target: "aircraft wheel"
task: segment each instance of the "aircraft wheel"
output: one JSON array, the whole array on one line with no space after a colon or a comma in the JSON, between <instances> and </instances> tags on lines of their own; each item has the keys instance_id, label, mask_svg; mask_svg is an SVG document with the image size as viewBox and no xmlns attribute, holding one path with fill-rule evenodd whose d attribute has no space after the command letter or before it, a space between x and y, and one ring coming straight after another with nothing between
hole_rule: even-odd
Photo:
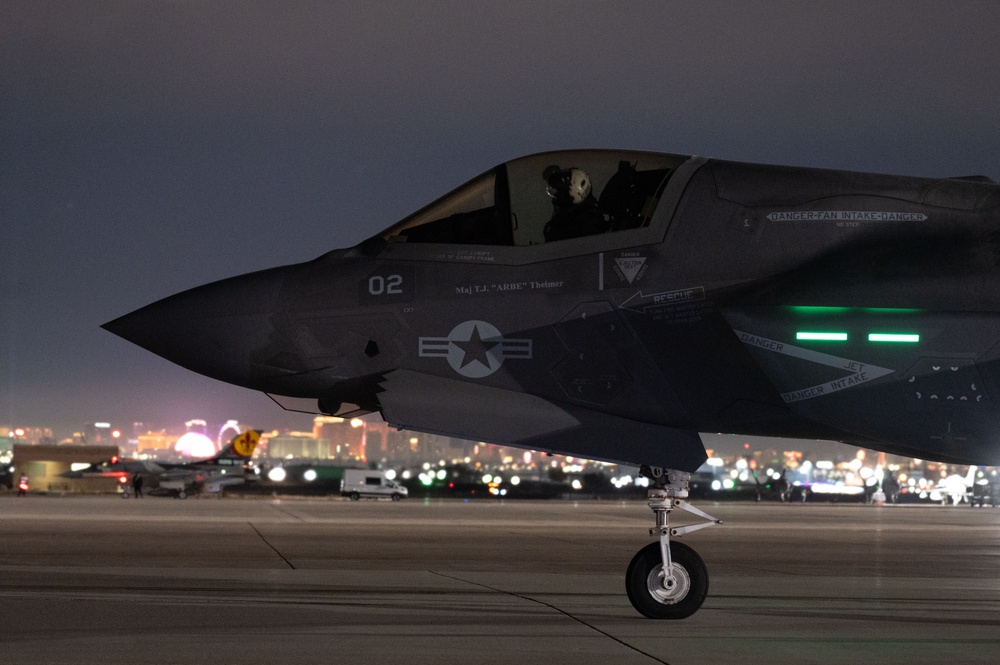
<instances>
[{"instance_id":1,"label":"aircraft wheel","mask_svg":"<svg viewBox=\"0 0 1000 665\"><path fill-rule=\"evenodd\" d=\"M689 617L701 607L708 590L708 573L703 561L693 549L679 542L670 542L670 549L676 583L670 590L663 586L663 568L659 542L648 545L639 551L632 560L626 573L626 588L629 599L635 609L647 618L658 619L681 619Z\"/></svg>"},{"instance_id":2,"label":"aircraft wheel","mask_svg":"<svg viewBox=\"0 0 1000 665\"><path fill-rule=\"evenodd\" d=\"M353 501L358 501L360 498L360 494L357 492L352 492L350 495L350 499Z\"/></svg>"}]
</instances>

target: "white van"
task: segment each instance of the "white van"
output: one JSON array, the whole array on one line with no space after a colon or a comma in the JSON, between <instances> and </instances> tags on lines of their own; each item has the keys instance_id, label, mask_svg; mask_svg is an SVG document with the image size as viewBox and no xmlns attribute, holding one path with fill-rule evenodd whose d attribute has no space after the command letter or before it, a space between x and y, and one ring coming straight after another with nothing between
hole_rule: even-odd
<instances>
[{"instance_id":1,"label":"white van","mask_svg":"<svg viewBox=\"0 0 1000 665\"><path fill-rule=\"evenodd\" d=\"M358 500L363 497L377 498L382 497L391 498L394 502L408 496L407 488L387 478L384 471L359 469L344 469L341 485L341 496L349 496L351 500Z\"/></svg>"}]
</instances>

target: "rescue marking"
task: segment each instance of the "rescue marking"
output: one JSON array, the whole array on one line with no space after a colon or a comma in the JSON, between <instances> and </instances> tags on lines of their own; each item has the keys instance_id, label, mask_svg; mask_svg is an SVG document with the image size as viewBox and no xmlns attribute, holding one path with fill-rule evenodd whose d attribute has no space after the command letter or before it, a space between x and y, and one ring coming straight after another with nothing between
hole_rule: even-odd
<instances>
[{"instance_id":1,"label":"rescue marking","mask_svg":"<svg viewBox=\"0 0 1000 665\"><path fill-rule=\"evenodd\" d=\"M646 294L640 291L631 296L618 307L642 313L648 313L652 310L694 301L700 301L705 299L705 292L704 287L699 286L690 288L658 293Z\"/></svg>"}]
</instances>

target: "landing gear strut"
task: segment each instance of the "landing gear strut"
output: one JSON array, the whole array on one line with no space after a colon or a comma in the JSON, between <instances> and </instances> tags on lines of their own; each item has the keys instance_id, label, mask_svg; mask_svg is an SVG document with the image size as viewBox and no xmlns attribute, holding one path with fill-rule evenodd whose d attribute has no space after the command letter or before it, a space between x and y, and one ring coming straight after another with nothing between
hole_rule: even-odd
<instances>
[{"instance_id":1,"label":"landing gear strut","mask_svg":"<svg viewBox=\"0 0 1000 665\"><path fill-rule=\"evenodd\" d=\"M700 608L708 592L708 573L703 561L692 548L670 539L723 522L685 502L689 492L690 473L644 466L640 473L653 480L654 485L648 490L649 504L655 515L656 526L650 529L650 535L659 537L659 542L649 544L638 552L629 565L626 576L626 590L633 607L646 617L657 619L682 619L690 616ZM673 528L669 527L669 514L675 509L684 510L704 519L702 523Z\"/></svg>"}]
</instances>

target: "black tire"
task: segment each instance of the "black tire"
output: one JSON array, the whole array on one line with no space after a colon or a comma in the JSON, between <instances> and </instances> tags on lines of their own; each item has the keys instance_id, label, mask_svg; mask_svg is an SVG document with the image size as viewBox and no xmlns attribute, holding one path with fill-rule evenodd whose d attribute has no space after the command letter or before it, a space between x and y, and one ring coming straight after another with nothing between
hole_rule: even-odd
<instances>
[{"instance_id":1,"label":"black tire","mask_svg":"<svg viewBox=\"0 0 1000 665\"><path fill-rule=\"evenodd\" d=\"M651 543L639 551L632 560L626 573L626 589L629 600L638 612L648 618L677 620L689 617L700 608L708 592L708 572L700 556L691 548L681 543L672 541L670 545L671 557L678 583L677 591L673 596L656 583L662 575L662 560L659 542ZM654 587L658 587L661 592L654 594Z\"/></svg>"},{"instance_id":2,"label":"black tire","mask_svg":"<svg viewBox=\"0 0 1000 665\"><path fill-rule=\"evenodd\" d=\"M350 495L350 499L353 501L358 501L360 498L360 494L357 492L352 492Z\"/></svg>"},{"instance_id":3,"label":"black tire","mask_svg":"<svg viewBox=\"0 0 1000 665\"><path fill-rule=\"evenodd\" d=\"M391 497L392 501L397 502L401 500L402 496L397 493L395 493L391 495Z\"/></svg>"},{"instance_id":4,"label":"black tire","mask_svg":"<svg viewBox=\"0 0 1000 665\"><path fill-rule=\"evenodd\" d=\"M176 496L180 499L186 499L188 495L186 491L184 490L180 490Z\"/></svg>"}]
</instances>

